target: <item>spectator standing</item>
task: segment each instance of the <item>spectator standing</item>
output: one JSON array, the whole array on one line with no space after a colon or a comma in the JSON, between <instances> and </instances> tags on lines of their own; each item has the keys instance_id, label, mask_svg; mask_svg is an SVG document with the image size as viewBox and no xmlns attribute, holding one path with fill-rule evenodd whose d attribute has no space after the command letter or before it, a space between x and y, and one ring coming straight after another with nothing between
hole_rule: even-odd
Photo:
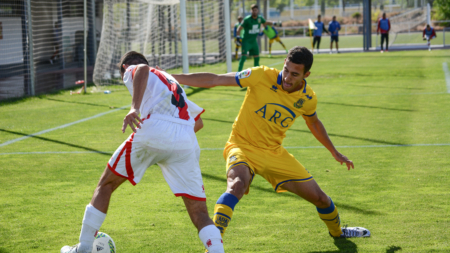
<instances>
[{"instance_id":1,"label":"spectator standing","mask_svg":"<svg viewBox=\"0 0 450 253\"><path fill-rule=\"evenodd\" d=\"M318 15L317 20L314 24L317 29L314 30L313 49L317 42L317 53L319 53L319 49L321 40L322 32L324 31L329 34L330 34L328 30L326 29L324 24L321 20L321 15Z\"/></svg>"},{"instance_id":2,"label":"spectator standing","mask_svg":"<svg viewBox=\"0 0 450 253\"><path fill-rule=\"evenodd\" d=\"M330 54L332 53L333 43L333 41L335 41L337 53L339 53L338 40L339 42L339 35L338 33L341 28L340 24L337 20L336 22L336 16L333 16L332 21L329 22L328 30L331 35L330 50Z\"/></svg>"},{"instance_id":3,"label":"spectator standing","mask_svg":"<svg viewBox=\"0 0 450 253\"><path fill-rule=\"evenodd\" d=\"M390 22L388 18L386 18L386 13L383 13L382 18L379 19L377 29L377 36L380 32L381 34L381 48L380 52L383 53L383 44L385 40L386 42L386 47L385 52L388 52L389 40L389 32L391 28Z\"/></svg>"}]
</instances>

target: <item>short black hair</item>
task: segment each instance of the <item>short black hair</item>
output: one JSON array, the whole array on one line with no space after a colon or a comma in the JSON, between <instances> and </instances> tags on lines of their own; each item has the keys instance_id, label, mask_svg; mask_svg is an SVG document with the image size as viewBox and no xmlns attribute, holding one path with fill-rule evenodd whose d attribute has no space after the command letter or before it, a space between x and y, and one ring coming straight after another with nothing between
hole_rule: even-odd
<instances>
[{"instance_id":1,"label":"short black hair","mask_svg":"<svg viewBox=\"0 0 450 253\"><path fill-rule=\"evenodd\" d=\"M125 53L120 60L119 66L120 68L120 72L122 75L125 71L123 65L130 65L145 64L149 65L149 64L145 56L135 51L130 51L126 53Z\"/></svg>"},{"instance_id":2,"label":"short black hair","mask_svg":"<svg viewBox=\"0 0 450 253\"><path fill-rule=\"evenodd\" d=\"M303 64L304 66L304 73L308 72L311 68L313 63L313 55L310 50L305 47L298 46L291 48L289 51L286 59L293 63L298 64Z\"/></svg>"},{"instance_id":3,"label":"short black hair","mask_svg":"<svg viewBox=\"0 0 450 253\"><path fill-rule=\"evenodd\" d=\"M259 9L258 5L256 4L252 4L251 7L251 9L258 8Z\"/></svg>"}]
</instances>

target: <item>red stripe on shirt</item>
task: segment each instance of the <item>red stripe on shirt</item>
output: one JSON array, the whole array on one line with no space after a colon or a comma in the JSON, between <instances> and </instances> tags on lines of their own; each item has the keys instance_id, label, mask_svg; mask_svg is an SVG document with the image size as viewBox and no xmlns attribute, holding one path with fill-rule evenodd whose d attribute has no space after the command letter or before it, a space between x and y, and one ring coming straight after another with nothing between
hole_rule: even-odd
<instances>
[{"instance_id":1,"label":"red stripe on shirt","mask_svg":"<svg viewBox=\"0 0 450 253\"><path fill-rule=\"evenodd\" d=\"M205 110L204 108L201 113L200 113L195 117L195 121L196 121L200 118L201 114L202 114L206 111Z\"/></svg>"},{"instance_id":2,"label":"red stripe on shirt","mask_svg":"<svg viewBox=\"0 0 450 253\"><path fill-rule=\"evenodd\" d=\"M149 67L150 71L151 72L155 74L166 86L173 94L177 102L180 101L180 96L181 96L177 91L178 87L177 83L169 83L165 76L161 72L156 69ZM182 107L177 107L179 110L179 117L180 119L189 120L188 106L186 102L185 101L185 105Z\"/></svg>"}]
</instances>

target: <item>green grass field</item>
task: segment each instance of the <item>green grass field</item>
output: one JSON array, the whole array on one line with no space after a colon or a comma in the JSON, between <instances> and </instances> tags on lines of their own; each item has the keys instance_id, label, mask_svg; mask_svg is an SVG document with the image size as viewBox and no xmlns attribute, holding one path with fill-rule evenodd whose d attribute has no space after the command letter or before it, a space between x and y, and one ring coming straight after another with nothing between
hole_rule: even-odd
<instances>
[{"instance_id":1,"label":"green grass field","mask_svg":"<svg viewBox=\"0 0 450 253\"><path fill-rule=\"evenodd\" d=\"M450 95L447 91L442 62L450 63L450 50L429 51L316 55L308 82L318 95L318 114L337 148L355 162L355 169L350 171L336 162L311 134L301 118L289 131L283 145L310 171L324 191L332 197L340 212L342 225L367 227L373 235L369 238L333 240L311 204L290 193L275 194L269 183L259 176L255 177L249 193L236 207L233 219L224 238L225 250L232 252L450 252L450 130ZM121 134L122 119L129 109L115 110L131 103L131 97L124 86L111 86L112 94L92 93L85 95L70 95L68 91L0 103L0 253L33 252L58 252L63 245L77 244L84 210L111 154L129 134ZM136 187L126 182L114 193L108 215L101 230L112 236L119 252L204 252L203 247L180 199L173 196L158 167L152 166L147 171L142 181ZM207 204L211 215L215 202L226 189L225 164L222 151L246 91L231 86L209 90L192 88L186 90L190 100L207 109L203 115L204 127L198 134L199 145L203 149L200 161L208 200ZM106 112L110 113L82 122L5 145L8 141L90 117ZM261 58L261 64L281 69L284 58ZM197 71L225 72L224 64L191 69ZM245 66L250 67L253 60L248 60ZM237 69L237 62L233 62L233 69Z\"/></svg>"}]
</instances>

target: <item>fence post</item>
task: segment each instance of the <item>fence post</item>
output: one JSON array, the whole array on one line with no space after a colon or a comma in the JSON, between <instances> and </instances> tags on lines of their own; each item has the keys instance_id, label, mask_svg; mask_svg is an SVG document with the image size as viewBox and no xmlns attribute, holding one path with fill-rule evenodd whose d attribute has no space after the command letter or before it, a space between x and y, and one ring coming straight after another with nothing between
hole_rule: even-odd
<instances>
[{"instance_id":1,"label":"fence post","mask_svg":"<svg viewBox=\"0 0 450 253\"><path fill-rule=\"evenodd\" d=\"M27 0L27 17L28 25L27 23L28 29L28 52L29 68L30 86L29 91L29 95L34 96L35 94L35 72L34 65L33 44L32 25L31 4L31 0Z\"/></svg>"}]
</instances>

